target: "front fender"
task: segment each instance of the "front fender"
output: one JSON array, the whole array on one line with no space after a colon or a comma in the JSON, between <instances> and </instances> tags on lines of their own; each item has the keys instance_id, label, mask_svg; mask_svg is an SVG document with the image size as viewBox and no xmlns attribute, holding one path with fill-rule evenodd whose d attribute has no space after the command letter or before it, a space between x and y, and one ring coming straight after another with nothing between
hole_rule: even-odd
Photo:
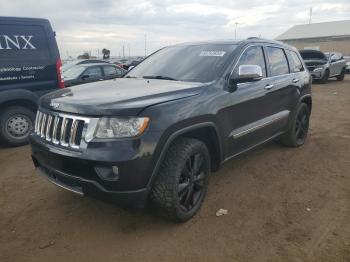
<instances>
[{"instance_id":1,"label":"front fender","mask_svg":"<svg viewBox=\"0 0 350 262\"><path fill-rule=\"evenodd\" d=\"M169 127L170 133L165 131L158 143L157 147L155 151L155 161L153 170L147 187L150 189L155 179L161 163L165 156L171 144L175 139L188 132L193 131L200 128L210 127L214 129L219 143L220 159L221 161L223 158L223 150L222 143L217 125L213 121L208 121L204 122L200 122L183 127L179 128L175 131Z\"/></svg>"}]
</instances>

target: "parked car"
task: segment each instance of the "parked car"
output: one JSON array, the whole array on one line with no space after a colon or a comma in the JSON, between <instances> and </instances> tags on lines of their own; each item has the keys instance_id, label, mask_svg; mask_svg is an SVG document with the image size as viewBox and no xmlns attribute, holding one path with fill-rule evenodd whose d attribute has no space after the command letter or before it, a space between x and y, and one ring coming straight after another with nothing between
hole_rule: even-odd
<instances>
[{"instance_id":1,"label":"parked car","mask_svg":"<svg viewBox=\"0 0 350 262\"><path fill-rule=\"evenodd\" d=\"M141 62L142 62L143 58L129 58L127 59L121 59L118 61L118 65L124 69L127 70L129 70L137 65Z\"/></svg>"},{"instance_id":2,"label":"parked car","mask_svg":"<svg viewBox=\"0 0 350 262\"><path fill-rule=\"evenodd\" d=\"M76 85L88 83L98 81L108 80L123 77L127 71L115 65L103 63L98 64L97 62L92 64L83 64L75 66L64 72L63 71L63 75L65 82L65 86L68 87Z\"/></svg>"},{"instance_id":3,"label":"parked car","mask_svg":"<svg viewBox=\"0 0 350 262\"><path fill-rule=\"evenodd\" d=\"M77 60L67 63L62 66L62 72L64 72L73 67L79 65L87 64L100 63L109 63L108 61L95 59L85 59L83 60Z\"/></svg>"},{"instance_id":4,"label":"parked car","mask_svg":"<svg viewBox=\"0 0 350 262\"><path fill-rule=\"evenodd\" d=\"M342 81L344 79L345 75L346 62L343 58L342 54L338 53L324 53L320 51L316 50L301 50L300 53L304 61L314 80L320 80L321 83L327 83L328 79L335 76L338 81Z\"/></svg>"},{"instance_id":5,"label":"parked car","mask_svg":"<svg viewBox=\"0 0 350 262\"><path fill-rule=\"evenodd\" d=\"M61 74L61 61L54 33L48 20L44 19L21 18L9 17L0 17L0 142L10 146L18 146L28 143L28 137L33 128L35 119L35 113L37 109L37 102L40 96L48 92L65 87Z\"/></svg>"},{"instance_id":6,"label":"parked car","mask_svg":"<svg viewBox=\"0 0 350 262\"><path fill-rule=\"evenodd\" d=\"M344 56L344 58L346 62L346 73L350 73L350 56Z\"/></svg>"},{"instance_id":7,"label":"parked car","mask_svg":"<svg viewBox=\"0 0 350 262\"><path fill-rule=\"evenodd\" d=\"M124 77L115 81L93 83L63 90L46 96L41 99L34 132L31 136L32 157L37 170L55 184L79 194L113 200L123 205L144 206L149 200L167 217L176 221L186 221L197 213L206 195L210 173L218 169L221 164L264 143L277 139L283 144L290 147L298 147L303 145L307 136L312 105L311 90L311 77L296 49L280 42L253 38L242 41L224 41L181 44L162 49L147 58Z\"/></svg>"}]
</instances>

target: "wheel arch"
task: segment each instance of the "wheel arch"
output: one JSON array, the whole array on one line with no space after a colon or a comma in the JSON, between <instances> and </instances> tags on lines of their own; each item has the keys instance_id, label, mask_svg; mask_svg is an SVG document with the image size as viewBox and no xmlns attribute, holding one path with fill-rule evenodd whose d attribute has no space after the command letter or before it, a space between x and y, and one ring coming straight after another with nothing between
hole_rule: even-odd
<instances>
[{"instance_id":1,"label":"wheel arch","mask_svg":"<svg viewBox=\"0 0 350 262\"><path fill-rule=\"evenodd\" d=\"M305 103L308 107L310 114L312 110L312 99L311 95L306 95L302 97L301 96L300 103Z\"/></svg>"},{"instance_id":2,"label":"wheel arch","mask_svg":"<svg viewBox=\"0 0 350 262\"><path fill-rule=\"evenodd\" d=\"M219 167L223 159L222 144L217 126L212 122L204 122L185 127L178 130L172 133L166 140L166 142L161 145L162 147L161 151L158 155L158 157L150 179L148 185L149 188L151 188L155 179L161 163L165 156L167 151L174 141L182 137L194 138L199 140L205 143L208 148L210 154L211 160L211 167L212 171L216 171Z\"/></svg>"},{"instance_id":3,"label":"wheel arch","mask_svg":"<svg viewBox=\"0 0 350 262\"><path fill-rule=\"evenodd\" d=\"M25 107L29 109L34 112L38 109L37 108L38 96L31 92L26 90L17 89L15 90L9 90L0 92L1 95L0 100L0 109L3 109L12 106L18 106Z\"/></svg>"}]
</instances>

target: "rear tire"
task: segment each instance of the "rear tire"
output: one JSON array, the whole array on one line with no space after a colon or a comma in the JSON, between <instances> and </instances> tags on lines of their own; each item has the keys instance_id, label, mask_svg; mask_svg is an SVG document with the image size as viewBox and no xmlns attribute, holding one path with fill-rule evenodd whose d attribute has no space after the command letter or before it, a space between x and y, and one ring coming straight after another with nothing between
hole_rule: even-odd
<instances>
[{"instance_id":1,"label":"rear tire","mask_svg":"<svg viewBox=\"0 0 350 262\"><path fill-rule=\"evenodd\" d=\"M345 68L343 68L341 74L340 75L336 77L338 81L343 81L345 77L345 72L346 74L345 70L346 72Z\"/></svg>"},{"instance_id":2,"label":"rear tire","mask_svg":"<svg viewBox=\"0 0 350 262\"><path fill-rule=\"evenodd\" d=\"M210 172L210 157L209 152L205 144L197 139L187 138L179 138L170 147L164 159L161 164L156 180L151 191L151 200L162 215L173 221L180 222L185 222L194 216L200 208L207 192L208 180Z\"/></svg>"},{"instance_id":3,"label":"rear tire","mask_svg":"<svg viewBox=\"0 0 350 262\"><path fill-rule=\"evenodd\" d=\"M9 146L18 146L27 144L29 135L33 130L35 118L35 113L29 109L24 107L18 106L12 106L7 108L6 108L1 112L0 117L0 141Z\"/></svg>"},{"instance_id":4,"label":"rear tire","mask_svg":"<svg viewBox=\"0 0 350 262\"><path fill-rule=\"evenodd\" d=\"M326 70L320 81L320 83L325 84L328 82L329 76L330 75L329 70Z\"/></svg>"},{"instance_id":5,"label":"rear tire","mask_svg":"<svg viewBox=\"0 0 350 262\"><path fill-rule=\"evenodd\" d=\"M303 145L304 144L307 137L309 126L309 122L310 112L308 106L304 103L300 103L297 109L294 113L292 117L290 118L289 127L288 131L280 138L280 143L286 146L291 147L298 147Z\"/></svg>"}]
</instances>

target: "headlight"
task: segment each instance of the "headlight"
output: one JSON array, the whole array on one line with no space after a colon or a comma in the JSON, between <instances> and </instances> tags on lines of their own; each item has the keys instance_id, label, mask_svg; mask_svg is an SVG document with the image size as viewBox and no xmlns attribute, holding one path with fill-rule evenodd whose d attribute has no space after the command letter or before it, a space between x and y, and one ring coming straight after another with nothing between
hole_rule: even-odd
<instances>
[{"instance_id":1,"label":"headlight","mask_svg":"<svg viewBox=\"0 0 350 262\"><path fill-rule=\"evenodd\" d=\"M149 122L149 118L145 117L138 118L134 117L124 118L110 118L104 117L99 120L95 133L94 137L99 138L119 138L134 137L138 135L142 134L147 127Z\"/></svg>"},{"instance_id":2,"label":"headlight","mask_svg":"<svg viewBox=\"0 0 350 262\"><path fill-rule=\"evenodd\" d=\"M313 70L314 72L321 71L325 68L322 67L318 67Z\"/></svg>"}]
</instances>

